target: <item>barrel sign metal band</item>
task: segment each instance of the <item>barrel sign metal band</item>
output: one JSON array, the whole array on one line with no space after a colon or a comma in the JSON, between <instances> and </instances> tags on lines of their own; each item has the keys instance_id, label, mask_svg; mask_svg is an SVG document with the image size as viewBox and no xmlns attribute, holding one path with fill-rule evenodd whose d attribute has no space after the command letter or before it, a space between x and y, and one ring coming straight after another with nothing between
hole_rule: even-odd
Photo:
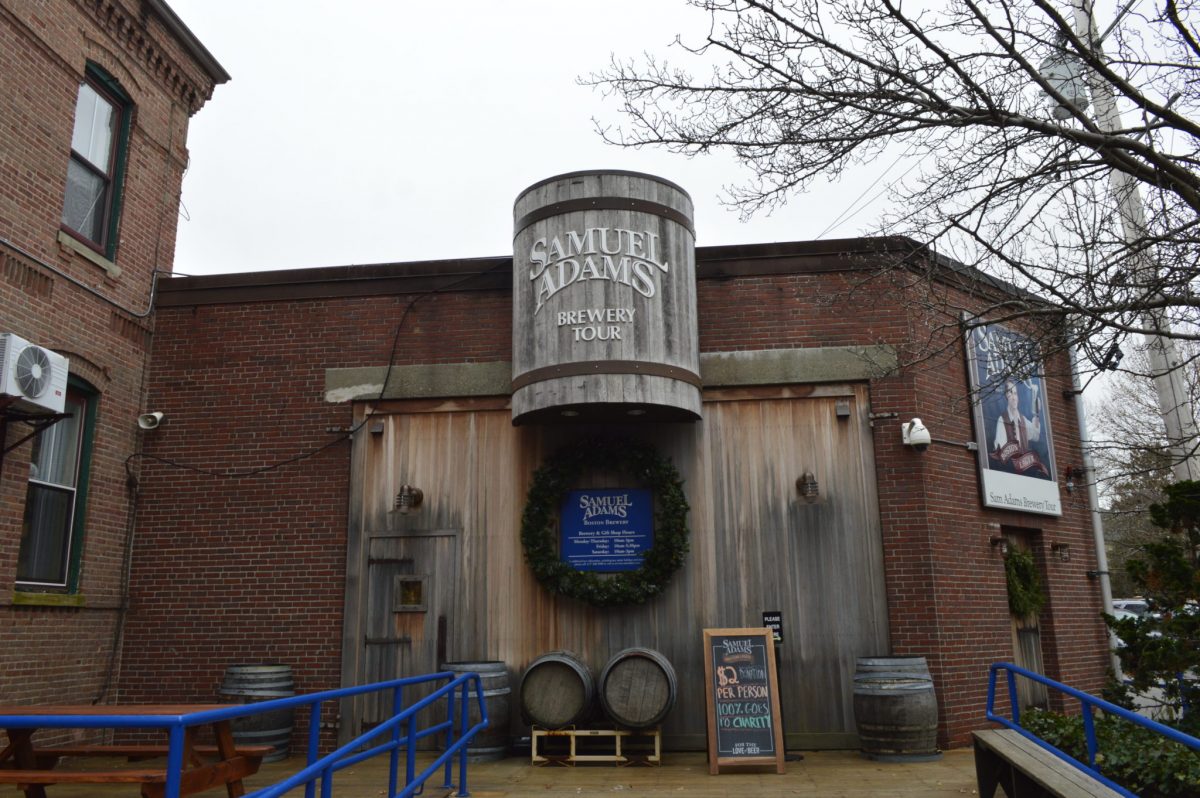
<instances>
[{"instance_id":1,"label":"barrel sign metal band","mask_svg":"<svg viewBox=\"0 0 1200 798\"><path fill-rule=\"evenodd\" d=\"M514 392L528 385L549 379L589 375L623 374L657 376L668 378L694 385L699 388L703 386L700 376L689 370L664 364L630 360L605 360L580 363L569 363L535 369L518 376L512 382L512 388Z\"/></svg>"},{"instance_id":2,"label":"barrel sign metal band","mask_svg":"<svg viewBox=\"0 0 1200 798\"><path fill-rule=\"evenodd\" d=\"M539 208L520 218L515 225L514 240L529 226L544 219L572 212L598 210L631 211L664 217L682 226L695 236L695 231L690 218L674 208L655 202L624 197L592 197L564 201Z\"/></svg>"}]
</instances>

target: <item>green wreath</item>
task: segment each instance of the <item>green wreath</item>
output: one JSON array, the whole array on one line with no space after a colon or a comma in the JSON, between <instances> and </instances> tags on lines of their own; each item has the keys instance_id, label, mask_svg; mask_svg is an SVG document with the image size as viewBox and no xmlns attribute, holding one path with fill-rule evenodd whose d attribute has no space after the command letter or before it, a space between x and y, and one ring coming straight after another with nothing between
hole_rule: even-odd
<instances>
[{"instance_id":1,"label":"green wreath","mask_svg":"<svg viewBox=\"0 0 1200 798\"><path fill-rule=\"evenodd\" d=\"M521 537L526 559L539 582L549 590L598 607L604 607L643 603L660 593L687 557L689 532L686 520L689 507L678 470L650 445L626 440L589 439L563 447L535 472L522 517ZM576 485L580 476L588 469L609 469L633 478L653 491L657 508L655 516L654 543L644 555L641 567L635 571L607 574L579 571L560 559L557 544L557 518L564 493Z\"/></svg>"},{"instance_id":2,"label":"green wreath","mask_svg":"<svg viewBox=\"0 0 1200 798\"><path fill-rule=\"evenodd\" d=\"M1010 611L1017 616L1037 615L1043 607L1045 598L1035 560L1031 552L1010 548L1005 560L1007 588Z\"/></svg>"}]
</instances>

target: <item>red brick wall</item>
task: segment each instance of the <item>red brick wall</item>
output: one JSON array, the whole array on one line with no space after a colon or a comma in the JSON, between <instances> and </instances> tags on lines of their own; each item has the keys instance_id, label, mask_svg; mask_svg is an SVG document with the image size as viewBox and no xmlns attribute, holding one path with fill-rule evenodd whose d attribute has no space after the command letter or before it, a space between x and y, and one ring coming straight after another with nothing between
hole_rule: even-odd
<instances>
[{"instance_id":1,"label":"red brick wall","mask_svg":"<svg viewBox=\"0 0 1200 798\"><path fill-rule=\"evenodd\" d=\"M225 475L197 473L150 460L144 466L122 696L130 701L212 699L228 664L278 661L291 665L298 691L339 687L350 444L337 431L351 424L350 406L323 402L325 368L376 365L387 361L398 324L412 296L357 299L219 305L165 310L159 313L149 402L170 420L147 439L147 452ZM511 307L506 293L436 295L421 299L406 316L395 363L489 361L508 358ZM328 445L317 455L255 476L245 473Z\"/></svg>"},{"instance_id":2,"label":"red brick wall","mask_svg":"<svg viewBox=\"0 0 1200 798\"><path fill-rule=\"evenodd\" d=\"M939 444L920 455L901 446L899 423L919 414L939 438L965 442L973 437L962 346L955 343L933 353L913 342L944 339L957 326L954 318L911 311L924 306L925 286L834 272L701 279L697 288L702 352L884 343L897 347L912 364L903 373L871 381L872 411L897 415L875 421L875 448L893 654L927 656L939 691L943 744L962 745L983 720L987 665L1013 656L1002 559L988 541L1000 524L1042 530L1033 537L1051 598L1041 622L1047 674L1088 690L1098 689L1105 664L1097 585L1083 574L1095 566L1084 496L1063 496L1068 509L1062 519L982 509L973 451ZM329 688L338 685L349 462L347 444L336 444L316 457L258 476L233 480L190 473L151 462L144 466L134 577L134 602L125 651L123 695L132 700L210 698L227 665L242 660L291 662L300 690ZM315 448L338 437L325 429L350 423L350 407L322 402L325 368L386 364L395 327L411 297L381 296L303 301L252 301L161 309L149 401L171 420L147 441L147 452L222 471L249 469ZM511 329L509 294L501 290L426 296L415 305L398 340L396 364L508 360ZM1079 463L1074 405L1061 398L1065 365L1060 358L1050 361L1048 394L1058 464ZM1070 563L1048 559L1049 541L1071 542Z\"/></svg>"},{"instance_id":3,"label":"red brick wall","mask_svg":"<svg viewBox=\"0 0 1200 798\"><path fill-rule=\"evenodd\" d=\"M0 475L0 659L0 701L93 701L111 684L107 700L115 698L113 643L119 620L126 533L131 514L124 461L139 447L135 419L141 408L149 338L152 271L171 267L189 117L212 90L212 82L152 14L143 14L140 2L9 2L0 7L0 240L0 329L68 355L72 371L100 391L79 585L84 605L72 608L14 605L14 585L31 451L29 442L5 454ZM88 60L100 65L120 82L135 104L116 263L121 273L111 274L58 242L77 91ZM9 426L7 443L14 443L30 430L21 424Z\"/></svg>"}]
</instances>

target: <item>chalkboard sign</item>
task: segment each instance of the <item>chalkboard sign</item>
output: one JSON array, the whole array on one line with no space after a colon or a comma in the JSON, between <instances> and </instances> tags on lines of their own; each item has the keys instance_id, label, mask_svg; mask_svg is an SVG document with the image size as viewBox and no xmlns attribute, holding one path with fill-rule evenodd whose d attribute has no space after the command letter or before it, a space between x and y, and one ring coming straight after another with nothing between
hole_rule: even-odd
<instances>
[{"instance_id":1,"label":"chalkboard sign","mask_svg":"<svg viewBox=\"0 0 1200 798\"><path fill-rule=\"evenodd\" d=\"M778 773L784 773L785 752L782 733L772 630L765 628L704 629L704 649L708 730L708 746L710 773L717 774L721 766L774 764Z\"/></svg>"}]
</instances>

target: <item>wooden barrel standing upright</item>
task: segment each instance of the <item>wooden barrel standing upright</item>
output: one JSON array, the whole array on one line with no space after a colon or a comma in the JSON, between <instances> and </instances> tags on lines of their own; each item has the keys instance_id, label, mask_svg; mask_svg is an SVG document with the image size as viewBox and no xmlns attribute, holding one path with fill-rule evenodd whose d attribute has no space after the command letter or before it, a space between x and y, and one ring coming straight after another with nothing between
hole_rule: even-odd
<instances>
[{"instance_id":1,"label":"wooden barrel standing upright","mask_svg":"<svg viewBox=\"0 0 1200 798\"><path fill-rule=\"evenodd\" d=\"M634 647L622 650L612 657L601 672L599 694L601 704L606 714L616 725L626 728L639 729L657 726L673 708L676 700L677 688L675 671L668 659L658 652L651 649Z\"/></svg>"},{"instance_id":2,"label":"wooden barrel standing upright","mask_svg":"<svg viewBox=\"0 0 1200 798\"><path fill-rule=\"evenodd\" d=\"M472 672L478 673L489 720L488 725L469 742L467 748L468 760L472 762L494 761L503 758L508 754L510 738L511 690L507 666L503 661L458 661L442 663L439 669L459 675ZM481 718L473 690L468 700L468 726L474 726Z\"/></svg>"},{"instance_id":3,"label":"wooden barrel standing upright","mask_svg":"<svg viewBox=\"0 0 1200 798\"><path fill-rule=\"evenodd\" d=\"M692 200L683 189L661 178L633 172L574 172L538 182L520 194L514 206L512 421L517 424L571 417L580 420L697 420L701 411Z\"/></svg>"},{"instance_id":4,"label":"wooden barrel standing upright","mask_svg":"<svg viewBox=\"0 0 1200 798\"><path fill-rule=\"evenodd\" d=\"M255 703L295 695L291 666L279 664L235 664L227 667L217 694L224 699L236 703ZM294 710L289 708L271 710L231 721L235 743L242 745L271 745L274 750L263 759L268 763L288 758L294 722Z\"/></svg>"},{"instance_id":5,"label":"wooden barrel standing upright","mask_svg":"<svg viewBox=\"0 0 1200 798\"><path fill-rule=\"evenodd\" d=\"M558 729L580 723L591 715L594 701L594 681L591 670L576 656L570 652L560 650L546 653L531 662L522 677L520 687L520 702L522 718L535 726L550 729Z\"/></svg>"},{"instance_id":6,"label":"wooden barrel standing upright","mask_svg":"<svg viewBox=\"0 0 1200 798\"><path fill-rule=\"evenodd\" d=\"M863 755L870 759L884 761L927 761L941 757L936 745L938 713L932 678L924 657L866 657L857 659L854 686L853 707Z\"/></svg>"}]
</instances>

